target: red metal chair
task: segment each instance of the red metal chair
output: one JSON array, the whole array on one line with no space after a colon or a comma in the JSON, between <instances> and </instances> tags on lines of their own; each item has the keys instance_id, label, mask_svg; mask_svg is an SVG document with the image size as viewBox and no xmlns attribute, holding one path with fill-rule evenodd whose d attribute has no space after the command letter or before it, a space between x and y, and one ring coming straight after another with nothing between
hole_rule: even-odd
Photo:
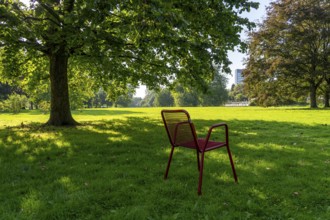
<instances>
[{"instance_id":1,"label":"red metal chair","mask_svg":"<svg viewBox=\"0 0 330 220\"><path fill-rule=\"evenodd\" d=\"M229 147L228 132L228 128L227 124L223 123L216 124L210 127L207 135L205 139L201 139L197 137L196 131L194 125L191 120L188 112L184 110L162 110L161 113L165 128L172 146L165 174L164 179L167 179L168 174L174 150L174 148L179 146L197 150L196 151L197 155L197 161L199 173L198 195L201 195L202 182L204 162L204 158L205 152L219 148L226 147L235 181L236 182L238 181L233 161ZM223 142L211 141L210 139L213 129L218 127L224 127L225 131L225 137Z\"/></svg>"}]
</instances>

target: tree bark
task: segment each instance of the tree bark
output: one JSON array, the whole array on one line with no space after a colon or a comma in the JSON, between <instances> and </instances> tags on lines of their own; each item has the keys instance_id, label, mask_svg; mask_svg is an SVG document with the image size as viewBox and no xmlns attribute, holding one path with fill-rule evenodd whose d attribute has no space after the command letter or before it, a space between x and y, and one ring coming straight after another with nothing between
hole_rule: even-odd
<instances>
[{"instance_id":1,"label":"tree bark","mask_svg":"<svg viewBox=\"0 0 330 220\"><path fill-rule=\"evenodd\" d=\"M46 125L61 126L73 126L78 124L73 118L71 114L69 98L68 83L67 69L69 56L65 53L65 47L61 47L57 52L49 54L50 66L50 70L51 96L51 106L50 117Z\"/></svg>"},{"instance_id":2,"label":"tree bark","mask_svg":"<svg viewBox=\"0 0 330 220\"><path fill-rule=\"evenodd\" d=\"M310 108L318 108L317 103L317 97L316 99L317 95L316 93L317 89L317 85L316 87L313 83L310 83Z\"/></svg>"},{"instance_id":3,"label":"tree bark","mask_svg":"<svg viewBox=\"0 0 330 220\"><path fill-rule=\"evenodd\" d=\"M330 106L329 99L330 101L330 85L329 83L325 91L324 96L324 106L325 108L329 108Z\"/></svg>"}]
</instances>

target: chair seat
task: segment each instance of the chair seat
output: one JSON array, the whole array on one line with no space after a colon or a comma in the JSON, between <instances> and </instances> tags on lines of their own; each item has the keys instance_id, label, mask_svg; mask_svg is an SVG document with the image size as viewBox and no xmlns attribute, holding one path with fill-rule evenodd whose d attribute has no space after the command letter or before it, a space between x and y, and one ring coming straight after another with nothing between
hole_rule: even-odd
<instances>
[{"instance_id":1,"label":"chair seat","mask_svg":"<svg viewBox=\"0 0 330 220\"><path fill-rule=\"evenodd\" d=\"M211 141L209 140L207 145L205 149L205 151L209 151L214 149L226 146L226 144L225 142L221 142ZM196 141L189 141L191 142L187 142L178 144L178 146L180 146L190 148L196 149L195 142ZM204 139L199 138L197 141L199 146L199 151L201 152L204 146L205 146L206 140Z\"/></svg>"}]
</instances>

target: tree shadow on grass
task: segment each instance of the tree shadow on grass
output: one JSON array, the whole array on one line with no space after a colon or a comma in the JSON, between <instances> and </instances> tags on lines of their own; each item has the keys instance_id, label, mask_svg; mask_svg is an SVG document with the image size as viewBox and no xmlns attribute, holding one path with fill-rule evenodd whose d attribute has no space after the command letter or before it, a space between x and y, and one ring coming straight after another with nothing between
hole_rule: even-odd
<instances>
[{"instance_id":1,"label":"tree shadow on grass","mask_svg":"<svg viewBox=\"0 0 330 220\"><path fill-rule=\"evenodd\" d=\"M140 219L153 218L173 218L178 215L181 219L193 217L203 218L207 215L212 218L227 216L231 218L282 218L314 216L322 217L326 215L329 202L329 145L326 144L329 127L320 125L308 126L302 124L278 122L233 120L227 122L230 130L230 141L239 180L238 184L234 183L227 154L225 149L219 149L206 154L202 197L197 198L198 173L194 151L181 148L176 149L170 171L168 180L164 181L163 176L166 166L170 147L165 130L160 120L137 117L128 117L124 119L107 120L95 122L88 122L83 126L72 128L41 127L33 125L25 127L13 127L0 130L0 143L1 181L0 213L5 213L0 217L33 219L58 218L117 218L125 219L136 218ZM209 126L218 122L209 120L196 120L195 123L201 137L205 135ZM221 136L220 130L216 135Z\"/></svg>"}]
</instances>

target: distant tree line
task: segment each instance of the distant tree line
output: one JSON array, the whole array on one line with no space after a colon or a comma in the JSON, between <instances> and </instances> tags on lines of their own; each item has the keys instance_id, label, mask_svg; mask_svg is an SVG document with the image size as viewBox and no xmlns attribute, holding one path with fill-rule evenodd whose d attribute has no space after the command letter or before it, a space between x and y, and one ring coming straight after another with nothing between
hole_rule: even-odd
<instances>
[{"instance_id":1,"label":"distant tree line","mask_svg":"<svg viewBox=\"0 0 330 220\"><path fill-rule=\"evenodd\" d=\"M206 90L202 91L193 87L184 86L178 81L172 88L166 87L145 90L146 94L144 98L134 97L135 88L129 85L124 89L108 90L95 84L91 80L86 83L82 83L86 80L77 78L70 87L70 100L72 109L112 107L137 107L184 106L217 106L225 104L229 98L229 94L226 88L227 78L223 75L215 71L213 79L205 86ZM22 109L40 109L44 111L49 111L50 107L50 92L47 85L33 85L33 87L37 86L38 89L31 89L26 85L23 89L19 87L11 86L5 83L0 83L0 111L8 110L16 113Z\"/></svg>"},{"instance_id":2,"label":"distant tree line","mask_svg":"<svg viewBox=\"0 0 330 220\"><path fill-rule=\"evenodd\" d=\"M242 83L238 84L233 84L229 92L229 101L234 102L247 102L248 100L248 96L245 90L244 89L244 84Z\"/></svg>"},{"instance_id":3,"label":"distant tree line","mask_svg":"<svg viewBox=\"0 0 330 220\"><path fill-rule=\"evenodd\" d=\"M92 92L92 88L87 87L81 85L81 87L75 87L73 86L70 94L71 108L74 109L86 108L117 107L129 107L140 106L141 98L137 98L133 97L134 93L134 89L128 89L122 92L117 94L118 96L112 94L110 95L101 87ZM11 86L5 83L0 83L0 111L5 111L18 112L22 109L40 109L44 111L49 111L50 107L50 93L47 85L39 86L39 88L43 87L47 89L43 90L28 90L24 91L22 88L15 86Z\"/></svg>"},{"instance_id":4,"label":"distant tree line","mask_svg":"<svg viewBox=\"0 0 330 220\"><path fill-rule=\"evenodd\" d=\"M172 88L162 88L155 90L147 90L144 98L141 103L141 106L154 106L159 107L166 106L170 107L171 106L218 106L222 105L226 103L228 99L228 92L226 89L227 78L223 75L219 74L215 74L214 78L208 85L206 91L202 92L197 90L193 87L185 87L178 83Z\"/></svg>"}]
</instances>

